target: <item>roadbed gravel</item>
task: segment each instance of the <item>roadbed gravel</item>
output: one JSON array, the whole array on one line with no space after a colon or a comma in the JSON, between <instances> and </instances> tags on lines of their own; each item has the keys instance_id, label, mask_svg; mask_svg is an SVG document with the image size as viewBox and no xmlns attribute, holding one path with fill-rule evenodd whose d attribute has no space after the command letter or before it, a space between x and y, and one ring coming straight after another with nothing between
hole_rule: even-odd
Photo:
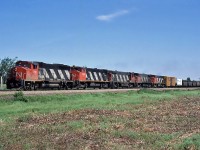
<instances>
[{"instance_id":1,"label":"roadbed gravel","mask_svg":"<svg viewBox=\"0 0 200 150\"><path fill-rule=\"evenodd\" d=\"M141 90L141 88L135 88L133 89L97 89L81 90L44 90L38 91L40 90L36 91L22 91L24 95L30 96L35 95L45 95L62 94L73 94L90 93L96 93L113 92L119 92L136 91ZM199 90L200 88L147 88L149 89L158 91L171 90ZM17 92L19 91L0 91L0 96L8 95L12 95L16 93ZM142 89L144 89L143 87Z\"/></svg>"}]
</instances>

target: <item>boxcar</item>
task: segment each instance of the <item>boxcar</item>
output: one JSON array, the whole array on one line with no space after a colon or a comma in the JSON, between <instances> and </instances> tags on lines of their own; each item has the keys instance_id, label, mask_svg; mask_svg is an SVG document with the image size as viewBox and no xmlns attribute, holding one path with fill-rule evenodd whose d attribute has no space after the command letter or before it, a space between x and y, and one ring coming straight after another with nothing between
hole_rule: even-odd
<instances>
[{"instance_id":1,"label":"boxcar","mask_svg":"<svg viewBox=\"0 0 200 150\"><path fill-rule=\"evenodd\" d=\"M182 85L183 87L183 82L182 84L183 80L184 79L177 79L177 86L181 87Z\"/></svg>"},{"instance_id":2,"label":"boxcar","mask_svg":"<svg viewBox=\"0 0 200 150\"><path fill-rule=\"evenodd\" d=\"M166 76L164 76L164 83L165 87L170 87L171 86L171 82L170 77Z\"/></svg>"},{"instance_id":3,"label":"boxcar","mask_svg":"<svg viewBox=\"0 0 200 150\"><path fill-rule=\"evenodd\" d=\"M171 84L170 82L171 87L175 87L176 85L176 77L170 77L170 80Z\"/></svg>"},{"instance_id":4,"label":"boxcar","mask_svg":"<svg viewBox=\"0 0 200 150\"><path fill-rule=\"evenodd\" d=\"M196 81L192 81L192 85L193 87L197 87L197 82Z\"/></svg>"},{"instance_id":5,"label":"boxcar","mask_svg":"<svg viewBox=\"0 0 200 150\"><path fill-rule=\"evenodd\" d=\"M192 87L193 85L193 81L188 81L187 84L188 82L188 87Z\"/></svg>"},{"instance_id":6,"label":"boxcar","mask_svg":"<svg viewBox=\"0 0 200 150\"><path fill-rule=\"evenodd\" d=\"M166 87L175 87L176 85L176 78L174 77L164 76L164 83Z\"/></svg>"},{"instance_id":7,"label":"boxcar","mask_svg":"<svg viewBox=\"0 0 200 150\"><path fill-rule=\"evenodd\" d=\"M188 81L186 80L182 80L182 85L183 87L187 87L188 85Z\"/></svg>"}]
</instances>

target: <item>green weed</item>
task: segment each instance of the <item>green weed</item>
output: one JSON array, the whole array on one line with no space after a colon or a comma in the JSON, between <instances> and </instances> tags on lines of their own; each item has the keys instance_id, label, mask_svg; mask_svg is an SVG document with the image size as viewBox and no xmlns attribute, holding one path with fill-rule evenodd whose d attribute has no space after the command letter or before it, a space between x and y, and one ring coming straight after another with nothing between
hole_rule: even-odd
<instances>
[{"instance_id":1,"label":"green weed","mask_svg":"<svg viewBox=\"0 0 200 150\"><path fill-rule=\"evenodd\" d=\"M80 129L83 128L84 124L85 123L81 120L77 121L72 121L67 123L67 125L69 128L69 129L73 131L74 130Z\"/></svg>"},{"instance_id":2,"label":"green weed","mask_svg":"<svg viewBox=\"0 0 200 150\"><path fill-rule=\"evenodd\" d=\"M17 101L28 102L28 98L24 96L23 92L21 91L17 92L14 92L16 93L12 96L14 96L14 101Z\"/></svg>"},{"instance_id":3,"label":"green weed","mask_svg":"<svg viewBox=\"0 0 200 150\"><path fill-rule=\"evenodd\" d=\"M28 114L21 116L16 120L19 122L27 122L32 119L32 115Z\"/></svg>"},{"instance_id":4,"label":"green weed","mask_svg":"<svg viewBox=\"0 0 200 150\"><path fill-rule=\"evenodd\" d=\"M183 150L181 149L188 150L192 149L195 150L199 150L200 148L200 134L196 134L198 135L195 135L189 138L184 139L181 144L176 145L175 148L176 149Z\"/></svg>"}]
</instances>

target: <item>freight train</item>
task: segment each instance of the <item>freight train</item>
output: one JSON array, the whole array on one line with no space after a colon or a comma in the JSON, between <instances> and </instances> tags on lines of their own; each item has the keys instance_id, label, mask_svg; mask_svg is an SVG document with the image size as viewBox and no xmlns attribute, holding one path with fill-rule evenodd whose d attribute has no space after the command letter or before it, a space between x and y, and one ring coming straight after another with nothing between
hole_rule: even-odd
<instances>
[{"instance_id":1,"label":"freight train","mask_svg":"<svg viewBox=\"0 0 200 150\"><path fill-rule=\"evenodd\" d=\"M154 75L150 74L144 74L132 72L126 72L109 70L105 69L89 68L84 67L70 66L62 64L49 64L41 62L21 61L17 61L15 66L10 71L8 75L7 82L7 88L10 89L34 90L41 89L49 88L54 89L76 89L99 88L109 88L113 89L122 88L149 87L147 88L155 87L153 88L160 87L200 87L200 81L190 81L179 79L175 77L163 76Z\"/></svg>"}]
</instances>

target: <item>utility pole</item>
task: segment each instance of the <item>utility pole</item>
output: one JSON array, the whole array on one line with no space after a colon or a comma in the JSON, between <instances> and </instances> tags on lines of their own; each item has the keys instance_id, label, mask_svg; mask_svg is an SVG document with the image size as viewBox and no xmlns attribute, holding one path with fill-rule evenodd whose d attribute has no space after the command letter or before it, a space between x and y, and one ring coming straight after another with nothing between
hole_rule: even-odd
<instances>
[{"instance_id":1,"label":"utility pole","mask_svg":"<svg viewBox=\"0 0 200 150\"><path fill-rule=\"evenodd\" d=\"M3 87L3 80L2 76L0 76L1 84L1 90Z\"/></svg>"}]
</instances>

